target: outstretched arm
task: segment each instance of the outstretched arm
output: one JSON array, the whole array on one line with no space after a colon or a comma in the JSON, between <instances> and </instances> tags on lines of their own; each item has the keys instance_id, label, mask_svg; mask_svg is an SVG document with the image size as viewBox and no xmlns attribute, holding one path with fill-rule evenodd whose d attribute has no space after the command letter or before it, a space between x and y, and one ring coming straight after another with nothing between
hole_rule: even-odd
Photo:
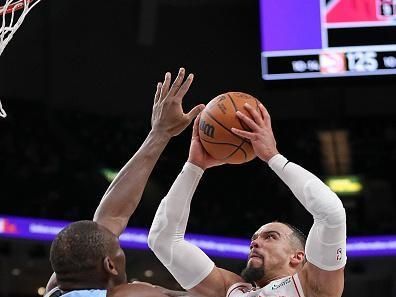
<instances>
[{"instance_id":1,"label":"outstretched arm","mask_svg":"<svg viewBox=\"0 0 396 297\"><path fill-rule=\"evenodd\" d=\"M182 100L189 88L194 77L191 73L184 82L185 70L181 68L172 86L170 86L171 78L170 72L166 74L164 82L157 85L157 90L154 99L154 104L152 114L152 129L143 144L135 154L120 171L105 193L94 215L94 220L106 227L118 236L123 232L129 220L139 203L149 176L153 169L160 155L163 151L171 137L175 136L182 132L191 122L196 115L202 110L203 105L199 105L192 109L189 113L185 114L182 108Z\"/></svg>"},{"instance_id":2,"label":"outstretched arm","mask_svg":"<svg viewBox=\"0 0 396 297\"><path fill-rule=\"evenodd\" d=\"M193 108L189 113L185 114L182 107L182 100L189 88L193 80L193 76L191 73L185 81L185 70L181 68L175 80L171 86L171 77L170 73L166 73L164 83L158 83L155 95L151 121L152 129L141 147L120 171L105 193L98 207L95 212L93 220L104 226L118 236L123 232L129 220L139 203L149 176L153 169L160 155L171 138L181 133L199 113L203 109L204 105L199 105ZM54 272L47 285L46 290L48 292L56 286L56 277Z\"/></svg>"},{"instance_id":3,"label":"outstretched arm","mask_svg":"<svg viewBox=\"0 0 396 297\"><path fill-rule=\"evenodd\" d=\"M308 236L305 252L308 263L304 267L300 274L303 285L307 290L306 295L323 296L341 296L343 290L344 280L343 268L346 263L345 249L346 245L346 219L345 210L339 198L321 181L317 177L300 166L289 161L278 153L274 136L272 130L270 117L264 106L260 104L258 112L249 105L245 106L251 115L251 119L238 111L239 118L248 125L251 131L244 131L233 129L234 133L250 140L258 157L267 162L274 171L286 184L305 208L313 215L314 223Z\"/></svg>"},{"instance_id":4,"label":"outstretched arm","mask_svg":"<svg viewBox=\"0 0 396 297\"><path fill-rule=\"evenodd\" d=\"M220 165L220 162L213 159L205 152L199 140L198 131L198 127L199 117L194 122L193 134L188 162L184 166L182 171L177 178L166 196L160 203L151 227L148 238L148 244L157 257L172 274L182 287L188 290L195 295L214 297L218 297L225 296L227 290L230 285L236 282L242 281L240 277L231 272L217 268L204 252L194 245L188 242L184 239L190 208L192 197L203 173L205 169L213 166Z\"/></svg>"}]
</instances>

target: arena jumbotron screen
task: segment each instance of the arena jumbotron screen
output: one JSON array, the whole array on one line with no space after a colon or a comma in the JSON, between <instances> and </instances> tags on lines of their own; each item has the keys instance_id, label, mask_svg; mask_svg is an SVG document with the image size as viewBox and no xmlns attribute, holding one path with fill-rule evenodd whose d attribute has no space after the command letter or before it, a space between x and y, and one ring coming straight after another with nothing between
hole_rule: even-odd
<instances>
[{"instance_id":1,"label":"arena jumbotron screen","mask_svg":"<svg viewBox=\"0 0 396 297\"><path fill-rule=\"evenodd\" d=\"M262 74L264 80L274 80L308 78L396 74L396 0L306 0L302 1L290 0L260 0L261 50Z\"/></svg>"}]
</instances>

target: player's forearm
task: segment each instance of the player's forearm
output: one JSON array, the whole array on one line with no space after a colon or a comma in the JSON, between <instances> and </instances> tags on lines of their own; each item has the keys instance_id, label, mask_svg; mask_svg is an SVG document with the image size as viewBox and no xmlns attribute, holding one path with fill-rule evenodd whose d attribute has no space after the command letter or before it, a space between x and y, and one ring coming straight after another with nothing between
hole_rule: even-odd
<instances>
[{"instance_id":1,"label":"player's forearm","mask_svg":"<svg viewBox=\"0 0 396 297\"><path fill-rule=\"evenodd\" d=\"M184 237L189 215L191 201L195 190L203 173L202 169L190 163L186 163L182 171L177 178L171 188L166 197L162 200L154 218L148 237L148 244L158 258L168 269L183 288L190 289L194 287L199 283L212 271L214 264L199 248L186 241ZM188 265L185 264L188 258Z\"/></svg>"},{"instance_id":2,"label":"player's forearm","mask_svg":"<svg viewBox=\"0 0 396 297\"><path fill-rule=\"evenodd\" d=\"M276 155L268 162L271 167L277 174L289 187L297 198L303 205L314 217L314 223L307 238L306 249L306 254L307 260L316 266L324 270L329 271L337 270L343 267L346 262L346 214L342 203L335 193L330 190L320 179L300 166L288 161L282 155Z\"/></svg>"},{"instance_id":3,"label":"player's forearm","mask_svg":"<svg viewBox=\"0 0 396 297\"><path fill-rule=\"evenodd\" d=\"M157 161L170 139L168 136L163 133L155 132L151 131L140 148L121 170L111 184L105 193L94 215L94 221L98 222L106 227L118 236L123 232L129 220L139 203L148 179Z\"/></svg>"},{"instance_id":4,"label":"player's forearm","mask_svg":"<svg viewBox=\"0 0 396 297\"><path fill-rule=\"evenodd\" d=\"M343 206L340 200L334 192L328 187L317 177L297 164L290 162L284 157L279 154L270 159L268 164L272 169L285 183L289 187L296 197L313 216L318 219L325 219L333 213L343 209Z\"/></svg>"}]
</instances>

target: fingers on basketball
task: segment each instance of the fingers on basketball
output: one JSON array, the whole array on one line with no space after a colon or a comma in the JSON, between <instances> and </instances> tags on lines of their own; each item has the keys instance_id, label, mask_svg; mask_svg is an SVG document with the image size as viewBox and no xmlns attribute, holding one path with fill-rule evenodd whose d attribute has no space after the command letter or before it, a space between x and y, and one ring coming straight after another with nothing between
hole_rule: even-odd
<instances>
[{"instance_id":1,"label":"fingers on basketball","mask_svg":"<svg viewBox=\"0 0 396 297\"><path fill-rule=\"evenodd\" d=\"M192 136L193 138L199 136L199 126L200 116L198 115L195 119L194 121L193 128Z\"/></svg>"},{"instance_id":2,"label":"fingers on basketball","mask_svg":"<svg viewBox=\"0 0 396 297\"><path fill-rule=\"evenodd\" d=\"M251 131L250 127L239 118L236 114L237 110L241 112L251 119L251 114L243 107L246 102L255 108L258 112L259 104L258 100L249 94L238 92L229 92L218 96L212 100L208 104L201 114L199 124L199 134L202 144L207 152L214 158L221 161L232 164L238 164L247 162L255 158L254 150L249 140L233 132L231 128L235 128L246 131Z\"/></svg>"},{"instance_id":3,"label":"fingers on basketball","mask_svg":"<svg viewBox=\"0 0 396 297\"><path fill-rule=\"evenodd\" d=\"M247 131L245 130L241 130L236 128L232 128L232 132L239 136L243 138L249 139L249 140L253 137L252 132Z\"/></svg>"},{"instance_id":4,"label":"fingers on basketball","mask_svg":"<svg viewBox=\"0 0 396 297\"><path fill-rule=\"evenodd\" d=\"M265 126L271 129L272 129L271 124L271 119L270 115L267 110L264 106L265 105L260 104L259 107L262 117L264 121Z\"/></svg>"}]
</instances>

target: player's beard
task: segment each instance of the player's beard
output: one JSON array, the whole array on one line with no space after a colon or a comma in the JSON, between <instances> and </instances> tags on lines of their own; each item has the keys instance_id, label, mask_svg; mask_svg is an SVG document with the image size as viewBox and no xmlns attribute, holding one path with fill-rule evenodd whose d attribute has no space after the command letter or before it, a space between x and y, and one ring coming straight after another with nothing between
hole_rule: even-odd
<instances>
[{"instance_id":1,"label":"player's beard","mask_svg":"<svg viewBox=\"0 0 396 297\"><path fill-rule=\"evenodd\" d=\"M265 274L265 271L263 266L259 267L254 267L248 266L241 272L241 276L245 281L250 283L255 282L263 278Z\"/></svg>"}]
</instances>

